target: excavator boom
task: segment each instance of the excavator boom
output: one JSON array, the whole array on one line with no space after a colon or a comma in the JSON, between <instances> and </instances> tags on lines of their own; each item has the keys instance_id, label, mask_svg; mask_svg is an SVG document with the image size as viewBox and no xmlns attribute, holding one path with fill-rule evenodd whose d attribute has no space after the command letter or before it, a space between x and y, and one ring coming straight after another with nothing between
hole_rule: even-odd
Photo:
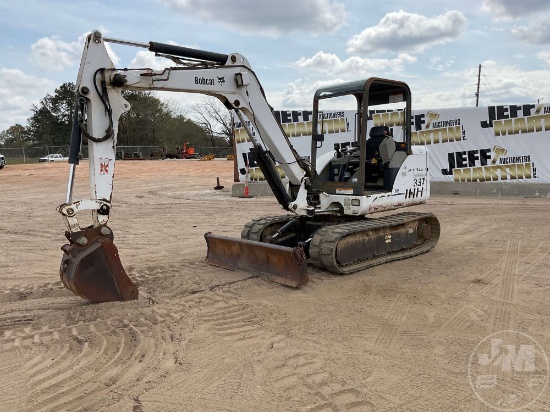
<instances>
[{"instance_id":1,"label":"excavator boom","mask_svg":"<svg viewBox=\"0 0 550 412\"><path fill-rule=\"evenodd\" d=\"M258 152L265 153L265 173L273 176L278 175L273 158L283 162L282 167L296 186L300 184L307 171L299 165L304 163L285 137L287 144L274 144L273 137L284 136L280 125L272 114L259 83L245 58L237 54L225 55L154 42L146 44L104 38L100 32L94 31L87 37L76 85L76 105L74 113L69 161L70 169L66 202L57 208L66 222L68 243L61 248L64 252L60 269L61 280L68 289L93 302L138 299L138 289L126 273L113 241L112 231L107 225L111 207L118 124L119 117L131 107L122 95L122 90L160 90L207 94L216 96L228 107L250 118L258 117L254 125L262 136L255 142ZM157 54L183 63L175 67L170 67L160 71L151 69L116 69L105 47L106 41L144 47ZM90 188L90 199L76 201L72 199L75 171L80 159L80 151L83 139L88 139ZM305 261L298 264L293 276L286 275L286 283L297 286L307 281ZM287 261L293 261L295 255L292 251L280 250L277 259L269 260L272 268L279 262L281 274ZM92 224L82 229L76 214L84 211L91 212ZM283 185L279 184L279 195L284 209L291 210L291 199L285 191ZM234 268L254 270L254 263L247 265L230 265ZM209 263L215 261L215 246L210 248ZM223 245L223 240L213 241L217 245ZM272 152L268 152L267 145L272 146ZM221 248L218 257L223 254Z\"/></svg>"}]
</instances>

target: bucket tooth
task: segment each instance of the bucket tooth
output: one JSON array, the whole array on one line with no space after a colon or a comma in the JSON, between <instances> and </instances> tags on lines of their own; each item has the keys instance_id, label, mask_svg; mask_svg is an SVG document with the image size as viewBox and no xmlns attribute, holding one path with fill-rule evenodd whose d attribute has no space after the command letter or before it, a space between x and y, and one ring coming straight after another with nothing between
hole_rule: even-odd
<instances>
[{"instance_id":1,"label":"bucket tooth","mask_svg":"<svg viewBox=\"0 0 550 412\"><path fill-rule=\"evenodd\" d=\"M292 248L260 242L214 235L206 232L205 237L208 248L206 262L210 264L232 270L240 270L261 276L271 281L293 287L297 287L307 284L309 279L307 269L306 257L302 248Z\"/></svg>"},{"instance_id":2,"label":"bucket tooth","mask_svg":"<svg viewBox=\"0 0 550 412\"><path fill-rule=\"evenodd\" d=\"M76 294L93 302L105 302L134 300L138 298L138 289L128 276L122 265L117 249L113 242L113 234L111 229L104 224L95 228L91 227L77 232L66 234L71 244L66 244L61 248L64 252L60 268L60 277L64 286Z\"/></svg>"}]
</instances>

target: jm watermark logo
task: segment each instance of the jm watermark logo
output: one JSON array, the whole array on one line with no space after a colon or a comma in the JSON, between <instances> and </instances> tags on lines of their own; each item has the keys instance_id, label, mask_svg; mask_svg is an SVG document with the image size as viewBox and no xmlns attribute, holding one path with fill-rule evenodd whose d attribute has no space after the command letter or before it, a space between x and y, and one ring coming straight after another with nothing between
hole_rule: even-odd
<instances>
[{"instance_id":1,"label":"jm watermark logo","mask_svg":"<svg viewBox=\"0 0 550 412\"><path fill-rule=\"evenodd\" d=\"M479 400L493 409L501 411L518 411L531 405L544 391L548 382L550 369L548 359L540 344L527 334L516 331L500 331L488 336L478 343L470 357L468 368L468 373L471 386Z\"/></svg>"}]
</instances>

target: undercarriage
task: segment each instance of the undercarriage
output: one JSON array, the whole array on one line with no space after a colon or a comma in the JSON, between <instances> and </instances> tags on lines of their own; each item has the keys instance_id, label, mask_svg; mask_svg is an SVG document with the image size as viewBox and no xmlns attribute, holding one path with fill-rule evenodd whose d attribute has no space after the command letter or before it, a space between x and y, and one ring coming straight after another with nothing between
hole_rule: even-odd
<instances>
[{"instance_id":1,"label":"undercarriage","mask_svg":"<svg viewBox=\"0 0 550 412\"><path fill-rule=\"evenodd\" d=\"M440 236L440 223L433 214L427 213L406 212L378 218L331 216L299 217L288 215L264 217L252 220L246 224L241 233L241 238L256 242L261 242L294 248L302 247L310 265L338 274L344 275L385 263L407 258L427 252L434 247Z\"/></svg>"}]
</instances>

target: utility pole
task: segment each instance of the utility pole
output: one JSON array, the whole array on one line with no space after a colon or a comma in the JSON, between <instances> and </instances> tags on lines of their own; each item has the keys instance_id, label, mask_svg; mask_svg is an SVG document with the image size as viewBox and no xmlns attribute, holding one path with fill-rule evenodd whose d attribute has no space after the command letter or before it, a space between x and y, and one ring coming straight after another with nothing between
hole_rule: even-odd
<instances>
[{"instance_id":1,"label":"utility pole","mask_svg":"<svg viewBox=\"0 0 550 412\"><path fill-rule=\"evenodd\" d=\"M479 64L478 71L477 89L476 94L476 107L478 107L479 101L479 96L480 82L481 68L481 64Z\"/></svg>"}]
</instances>

